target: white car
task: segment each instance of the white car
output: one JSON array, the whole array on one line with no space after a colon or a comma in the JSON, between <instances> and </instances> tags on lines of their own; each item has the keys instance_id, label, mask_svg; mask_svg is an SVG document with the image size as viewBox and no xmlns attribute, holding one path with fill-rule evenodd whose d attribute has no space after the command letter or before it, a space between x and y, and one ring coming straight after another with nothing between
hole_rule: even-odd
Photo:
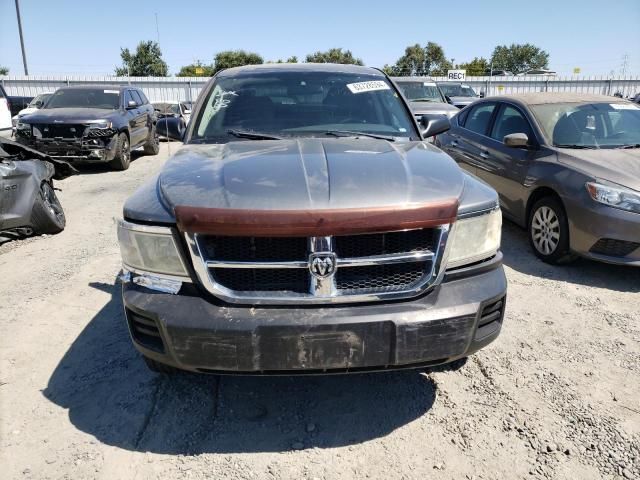
<instances>
[{"instance_id":1,"label":"white car","mask_svg":"<svg viewBox=\"0 0 640 480\"><path fill-rule=\"evenodd\" d=\"M31 100L27 107L21 110L11 119L12 123L12 128L15 130L16 127L20 118L31 113L33 113L41 108L46 102L53 93L54 92L47 92L38 95Z\"/></svg>"},{"instance_id":2,"label":"white car","mask_svg":"<svg viewBox=\"0 0 640 480\"><path fill-rule=\"evenodd\" d=\"M8 136L11 131L12 127L11 114L9 102L4 88L0 84L0 135L4 135Z\"/></svg>"}]
</instances>

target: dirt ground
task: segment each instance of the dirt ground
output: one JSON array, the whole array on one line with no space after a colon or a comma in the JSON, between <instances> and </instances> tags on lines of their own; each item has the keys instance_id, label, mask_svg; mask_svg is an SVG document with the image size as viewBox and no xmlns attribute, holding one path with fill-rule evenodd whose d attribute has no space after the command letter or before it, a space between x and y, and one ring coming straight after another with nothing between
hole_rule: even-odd
<instances>
[{"instance_id":1,"label":"dirt ground","mask_svg":"<svg viewBox=\"0 0 640 480\"><path fill-rule=\"evenodd\" d=\"M114 226L126 196L161 167L169 148L165 142L158 157L138 157L127 172L111 172L101 168L83 169L83 174L58 183L69 226L62 234L7 243L0 247L0 477L7 479L145 479L149 478L310 479L501 479L556 478L561 479L640 478L640 270L581 261L567 267L552 267L539 262L530 251L523 231L508 223L504 226L503 247L509 287L506 317L502 334L494 344L454 368L429 371L321 377L203 377L188 375L166 378L149 373L128 339L117 280L120 264Z\"/></svg>"}]
</instances>

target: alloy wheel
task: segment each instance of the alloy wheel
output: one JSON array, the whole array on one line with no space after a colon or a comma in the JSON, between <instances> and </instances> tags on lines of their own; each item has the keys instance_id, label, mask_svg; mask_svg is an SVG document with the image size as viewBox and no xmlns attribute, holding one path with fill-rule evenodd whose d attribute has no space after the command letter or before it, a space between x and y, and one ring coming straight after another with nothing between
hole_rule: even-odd
<instances>
[{"instance_id":1,"label":"alloy wheel","mask_svg":"<svg viewBox=\"0 0 640 480\"><path fill-rule=\"evenodd\" d=\"M555 211L551 208L547 206L542 206L535 211L531 224L531 237L534 245L537 250L544 255L551 255L558 247L560 240L560 221Z\"/></svg>"}]
</instances>

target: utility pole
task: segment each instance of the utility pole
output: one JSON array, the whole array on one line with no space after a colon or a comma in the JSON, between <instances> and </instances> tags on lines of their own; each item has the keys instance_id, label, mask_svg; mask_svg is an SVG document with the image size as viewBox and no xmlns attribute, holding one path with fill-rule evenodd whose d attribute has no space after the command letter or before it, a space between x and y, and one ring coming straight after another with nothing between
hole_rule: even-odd
<instances>
[{"instance_id":1,"label":"utility pole","mask_svg":"<svg viewBox=\"0 0 640 480\"><path fill-rule=\"evenodd\" d=\"M23 37L23 33L22 29L20 12L19 5L19 0L15 0L16 11L20 40L22 55L24 70L25 76L28 76L28 70L25 50Z\"/></svg>"},{"instance_id":2,"label":"utility pole","mask_svg":"<svg viewBox=\"0 0 640 480\"><path fill-rule=\"evenodd\" d=\"M158 19L158 15L159 14L155 13L155 18L157 34L157 42L159 46L160 44L160 37L159 32Z\"/></svg>"},{"instance_id":3,"label":"utility pole","mask_svg":"<svg viewBox=\"0 0 640 480\"><path fill-rule=\"evenodd\" d=\"M621 74L623 78L626 76L626 72L628 67L628 54L625 53L622 58L621 73Z\"/></svg>"}]
</instances>

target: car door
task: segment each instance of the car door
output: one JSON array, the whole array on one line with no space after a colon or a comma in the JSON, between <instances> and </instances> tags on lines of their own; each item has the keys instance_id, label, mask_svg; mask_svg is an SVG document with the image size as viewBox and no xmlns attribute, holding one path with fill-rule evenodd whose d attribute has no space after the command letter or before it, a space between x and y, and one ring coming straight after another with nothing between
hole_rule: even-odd
<instances>
[{"instance_id":1,"label":"car door","mask_svg":"<svg viewBox=\"0 0 640 480\"><path fill-rule=\"evenodd\" d=\"M480 170L483 166L483 162L487 154L484 144L486 140L493 116L496 109L496 102L490 101L485 102L480 102L469 108L464 121L464 125L456 131L457 137L453 143L453 147L461 165L470 172L480 176Z\"/></svg>"},{"instance_id":2,"label":"car door","mask_svg":"<svg viewBox=\"0 0 640 480\"><path fill-rule=\"evenodd\" d=\"M469 160L467 143L464 138L464 125L469 111L468 109L461 112L452 120L450 130L435 137L434 141L435 145L451 156L458 164L461 168L476 176L476 168Z\"/></svg>"},{"instance_id":3,"label":"car door","mask_svg":"<svg viewBox=\"0 0 640 480\"><path fill-rule=\"evenodd\" d=\"M489 135L483 142L483 153L480 157L478 167L478 176L487 182L498 192L503 210L512 216L519 218L524 214L525 205L524 184L529 166L534 157L537 144L530 122L519 106L505 102L500 102L497 111L491 126ZM516 133L525 133L529 139L530 148L516 148L505 145L503 137Z\"/></svg>"},{"instance_id":4,"label":"car door","mask_svg":"<svg viewBox=\"0 0 640 480\"><path fill-rule=\"evenodd\" d=\"M138 91L134 90L131 90L131 96L138 106L136 110L137 110L136 119L137 137L138 139L136 143L144 143L148 137L149 129L149 117L148 110L144 104L144 102Z\"/></svg>"}]
</instances>

